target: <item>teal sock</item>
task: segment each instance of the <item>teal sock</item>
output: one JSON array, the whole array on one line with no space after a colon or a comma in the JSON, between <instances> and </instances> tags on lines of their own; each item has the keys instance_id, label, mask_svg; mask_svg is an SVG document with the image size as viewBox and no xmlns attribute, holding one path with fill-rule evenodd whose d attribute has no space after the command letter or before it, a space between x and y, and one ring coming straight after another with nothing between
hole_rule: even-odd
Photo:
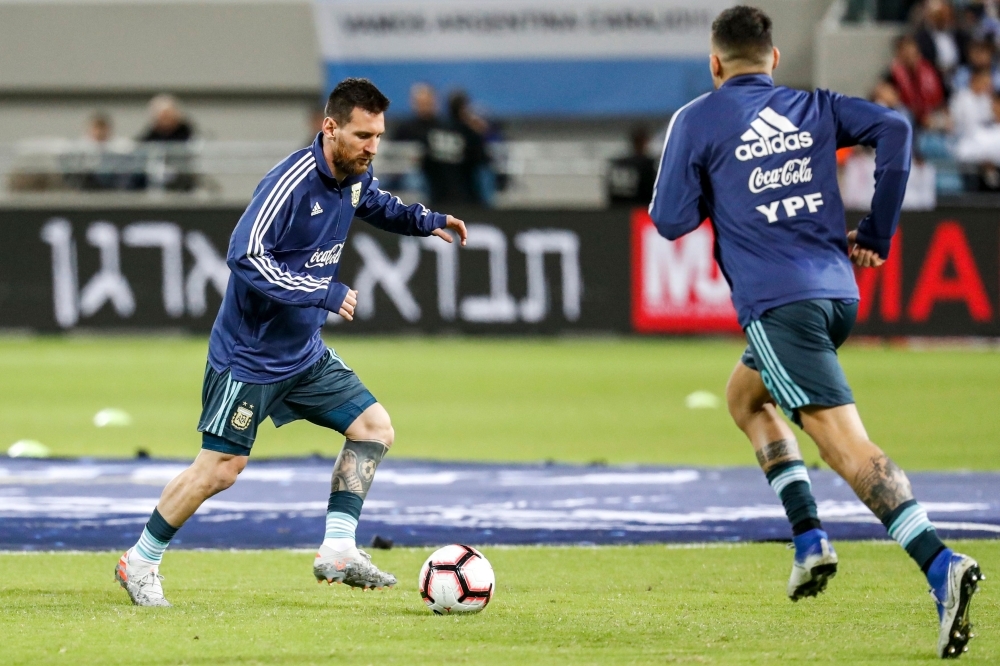
<instances>
[{"instance_id":1,"label":"teal sock","mask_svg":"<svg viewBox=\"0 0 1000 666\"><path fill-rule=\"evenodd\" d=\"M891 537L898 542L918 565L925 574L936 555L947 547L938 536L934 527L929 520L925 509L914 499L903 503L884 517L882 521Z\"/></svg>"},{"instance_id":2,"label":"teal sock","mask_svg":"<svg viewBox=\"0 0 1000 666\"><path fill-rule=\"evenodd\" d=\"M767 480L783 504L788 519L792 526L793 535L797 536L813 529L821 529L822 525L819 519L815 500L811 492L811 483L804 462L799 460L777 464L766 473Z\"/></svg>"},{"instance_id":3,"label":"teal sock","mask_svg":"<svg viewBox=\"0 0 1000 666\"><path fill-rule=\"evenodd\" d=\"M170 542L179 529L169 525L156 508L154 511L146 525L138 541L133 548L133 552L141 559L157 566L161 561L164 553Z\"/></svg>"}]
</instances>

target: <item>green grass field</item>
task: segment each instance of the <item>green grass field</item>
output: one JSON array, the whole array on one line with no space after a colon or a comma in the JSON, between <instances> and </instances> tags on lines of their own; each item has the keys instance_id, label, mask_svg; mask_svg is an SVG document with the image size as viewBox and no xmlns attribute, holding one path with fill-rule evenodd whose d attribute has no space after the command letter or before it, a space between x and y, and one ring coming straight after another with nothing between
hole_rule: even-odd
<instances>
[{"instance_id":1,"label":"green grass field","mask_svg":"<svg viewBox=\"0 0 1000 666\"><path fill-rule=\"evenodd\" d=\"M164 561L165 587L174 609L136 609L111 577L117 553L38 555L0 555L0 664L345 664L544 663L551 664L776 663L905 664L934 663L937 618L918 571L900 549L887 544L841 543L841 570L826 594L794 604L783 595L791 554L779 544L701 548L634 547L602 548L485 548L497 572L497 593L493 603L479 616L438 617L426 610L416 590L416 574L428 550L406 549L376 553L377 562L401 576L401 586L387 592L361 592L311 581L311 552L172 552ZM973 608L978 633L962 663L996 664L1000 659L1000 599L988 579ZM1000 542L960 543L990 573L1000 570Z\"/></svg>"},{"instance_id":2,"label":"green grass field","mask_svg":"<svg viewBox=\"0 0 1000 666\"><path fill-rule=\"evenodd\" d=\"M393 456L475 460L536 460L632 462L716 465L753 465L753 454L724 409L688 410L683 397L700 388L720 395L743 347L732 341L680 341L629 339L565 340L372 339L342 338L329 340L389 410L397 433ZM131 457L141 447L156 456L193 458L201 442L195 428L200 410L200 391L206 351L205 339L136 338L0 339L0 448L22 438L42 441L58 455ZM885 347L848 347L841 355L871 437L906 469L1000 469L996 446L1000 438L1000 353L953 350L917 352ZM302 422L276 430L269 423L261 429L254 456L335 455L341 445L336 435ZM123 407L136 419L131 427L97 429L92 423L93 415L103 407ZM819 462L813 446L803 446L806 462Z\"/></svg>"},{"instance_id":3,"label":"green grass field","mask_svg":"<svg viewBox=\"0 0 1000 666\"><path fill-rule=\"evenodd\" d=\"M823 597L793 605L783 596L792 554L777 544L711 547L485 548L497 572L498 590L494 603L478 617L435 617L425 610L416 591L415 575L428 550L403 549L377 553L377 562L401 577L400 589L373 594L315 585L310 578L311 552L169 552L163 570L174 609L135 609L111 578L117 553L0 554L0 664L149 664L590 663L929 663L934 660L935 615L921 576L899 547L883 543L840 543L841 572ZM731 341L346 338L329 340L391 412L398 435L393 456L475 460L555 460L751 466L754 456L724 409L688 410L683 397L698 389L720 394L743 346ZM130 457L141 447L156 456L193 457L199 447L197 424L206 341L200 338L0 338L0 449L19 439L38 439L59 455ZM906 469L999 469L1000 353L854 346L841 355L871 436ZM1000 540L960 543L960 548L978 558L989 578L973 609L979 635L964 663L1000 663L1000 599L991 589L1000 574ZM268 424L261 430L254 456L336 455L340 437L305 423L275 430ZM134 418L133 426L97 429L92 416L103 407L125 408ZM813 446L803 446L808 463L819 461Z\"/></svg>"}]
</instances>

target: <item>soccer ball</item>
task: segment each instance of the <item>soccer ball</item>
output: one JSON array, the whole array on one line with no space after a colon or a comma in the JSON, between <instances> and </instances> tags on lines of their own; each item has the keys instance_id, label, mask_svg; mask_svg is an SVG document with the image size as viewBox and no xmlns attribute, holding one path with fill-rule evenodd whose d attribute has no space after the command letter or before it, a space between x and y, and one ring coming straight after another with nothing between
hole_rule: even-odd
<instances>
[{"instance_id":1,"label":"soccer ball","mask_svg":"<svg viewBox=\"0 0 1000 666\"><path fill-rule=\"evenodd\" d=\"M494 572L488 560L475 548L457 544L444 547L434 552L424 563L419 574L418 586L421 596L428 607L436 614L474 613L483 610L492 598L495 584Z\"/></svg>"}]
</instances>

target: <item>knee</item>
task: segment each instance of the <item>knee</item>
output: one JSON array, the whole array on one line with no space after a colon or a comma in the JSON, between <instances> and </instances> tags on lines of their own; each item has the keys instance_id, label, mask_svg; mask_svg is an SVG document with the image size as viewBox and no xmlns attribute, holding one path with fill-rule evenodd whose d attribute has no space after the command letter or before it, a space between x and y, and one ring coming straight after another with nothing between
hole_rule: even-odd
<instances>
[{"instance_id":1,"label":"knee","mask_svg":"<svg viewBox=\"0 0 1000 666\"><path fill-rule=\"evenodd\" d=\"M236 481L239 474L245 469L248 459L244 456L235 456L227 460L219 461L210 472L204 480L206 486L211 494L215 494L231 487Z\"/></svg>"},{"instance_id":2,"label":"knee","mask_svg":"<svg viewBox=\"0 0 1000 666\"><path fill-rule=\"evenodd\" d=\"M359 440L375 440L383 443L388 447L392 446L394 439L394 431L388 412L377 403L367 410L348 430L347 435L350 439Z\"/></svg>"},{"instance_id":3,"label":"knee","mask_svg":"<svg viewBox=\"0 0 1000 666\"><path fill-rule=\"evenodd\" d=\"M733 382L728 382L726 389L726 397L728 410L735 423L741 430L745 430L755 412L760 410L761 406L755 406L745 391L741 391L734 386Z\"/></svg>"}]
</instances>

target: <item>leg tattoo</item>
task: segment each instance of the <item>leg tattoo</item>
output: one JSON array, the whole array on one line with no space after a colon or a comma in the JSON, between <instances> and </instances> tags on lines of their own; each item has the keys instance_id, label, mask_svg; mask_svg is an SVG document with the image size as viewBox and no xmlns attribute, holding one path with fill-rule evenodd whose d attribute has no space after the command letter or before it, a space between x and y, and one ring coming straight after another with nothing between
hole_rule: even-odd
<instances>
[{"instance_id":1,"label":"leg tattoo","mask_svg":"<svg viewBox=\"0 0 1000 666\"><path fill-rule=\"evenodd\" d=\"M353 440L347 439L335 464L331 486L331 492L349 492L360 496L362 500L366 497L371 485L376 470L388 449L384 443L372 440Z\"/></svg>"},{"instance_id":2,"label":"leg tattoo","mask_svg":"<svg viewBox=\"0 0 1000 666\"><path fill-rule=\"evenodd\" d=\"M324 544L337 551L354 546L356 529L365 498L371 486L377 468L389 447L380 441L347 439L334 467L331 484L331 491L328 506Z\"/></svg>"},{"instance_id":3,"label":"leg tattoo","mask_svg":"<svg viewBox=\"0 0 1000 666\"><path fill-rule=\"evenodd\" d=\"M883 453L871 458L869 468L859 474L854 486L858 496L884 524L890 536L902 546L922 570L926 573L937 555L945 549L925 511L913 497L911 486L904 472Z\"/></svg>"},{"instance_id":4,"label":"leg tattoo","mask_svg":"<svg viewBox=\"0 0 1000 666\"><path fill-rule=\"evenodd\" d=\"M857 495L881 521L901 504L913 499L912 489L904 472L884 454L879 454L870 459L868 468L859 472L853 485Z\"/></svg>"},{"instance_id":5,"label":"leg tattoo","mask_svg":"<svg viewBox=\"0 0 1000 666\"><path fill-rule=\"evenodd\" d=\"M769 443L756 452L757 461L762 469L766 472L772 467L777 464L795 460L801 460L801 455L797 443L794 439L783 439Z\"/></svg>"}]
</instances>

